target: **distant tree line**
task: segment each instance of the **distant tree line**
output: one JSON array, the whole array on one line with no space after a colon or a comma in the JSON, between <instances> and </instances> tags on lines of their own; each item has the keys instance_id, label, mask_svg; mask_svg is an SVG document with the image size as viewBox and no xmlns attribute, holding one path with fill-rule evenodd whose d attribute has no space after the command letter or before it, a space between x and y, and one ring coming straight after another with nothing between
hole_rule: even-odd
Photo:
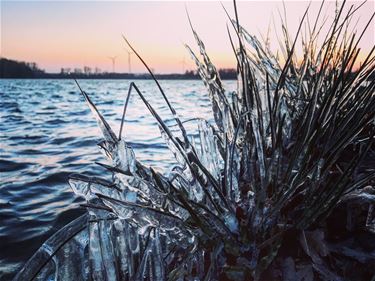
<instances>
[{"instance_id":1,"label":"distant tree line","mask_svg":"<svg viewBox=\"0 0 375 281\"><path fill-rule=\"evenodd\" d=\"M86 66L83 69L77 68L72 69L68 68L61 68L60 73L46 73L44 70L40 69L36 63L30 63L11 60L4 58L0 58L0 78L16 78L39 79L73 79L71 78L81 79L151 79L150 74L146 73L142 74L124 73L115 73L101 72L99 68L92 69ZM184 80L200 79L200 78L196 71L189 70L182 74L155 74L156 79L168 79L175 80L179 79ZM224 80L230 80L237 79L237 70L230 68L218 70L220 78ZM375 80L375 72L370 76L369 80Z\"/></svg>"},{"instance_id":2,"label":"distant tree line","mask_svg":"<svg viewBox=\"0 0 375 281\"><path fill-rule=\"evenodd\" d=\"M36 63L31 63L21 62L4 58L0 58L0 78L19 78L38 79L42 78L59 79L70 79L74 78L81 79L149 79L152 77L148 74L118 73L113 73L101 72L99 68L92 69L86 66L83 69L77 68L72 69L68 68L61 68L60 73L47 73L38 67ZM157 79L200 79L199 75L194 71L189 70L182 74L155 74ZM221 79L237 79L237 73L235 69L226 68L228 69L218 69Z\"/></svg>"},{"instance_id":3,"label":"distant tree line","mask_svg":"<svg viewBox=\"0 0 375 281\"><path fill-rule=\"evenodd\" d=\"M0 58L0 77L3 78L37 78L44 75L45 73L43 70L39 69L36 63L30 63L22 62L11 60L4 58Z\"/></svg>"}]
</instances>

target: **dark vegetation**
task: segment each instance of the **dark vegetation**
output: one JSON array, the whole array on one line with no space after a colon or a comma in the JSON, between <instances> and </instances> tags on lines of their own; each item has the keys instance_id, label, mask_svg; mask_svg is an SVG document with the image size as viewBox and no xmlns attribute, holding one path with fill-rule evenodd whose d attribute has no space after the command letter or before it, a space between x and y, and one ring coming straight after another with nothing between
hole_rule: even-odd
<instances>
[{"instance_id":1,"label":"dark vegetation","mask_svg":"<svg viewBox=\"0 0 375 281\"><path fill-rule=\"evenodd\" d=\"M38 68L38 66L34 63L19 62L14 60L10 60L5 58L0 58L0 78L37 78L42 77L46 75L44 71Z\"/></svg>"},{"instance_id":2,"label":"dark vegetation","mask_svg":"<svg viewBox=\"0 0 375 281\"><path fill-rule=\"evenodd\" d=\"M110 73L106 72L100 73L86 73L77 68L75 72L69 73L62 71L59 73L48 73L43 70L39 69L35 63L31 63L21 62L4 58L0 58L0 78L25 79L73 79L71 78L80 79L130 79L135 80L152 79L151 75L147 73L140 74L124 73ZM195 71L187 71L183 74L174 73L168 74L155 74L156 79L185 80L201 79ZM237 73L235 69L220 69L219 72L222 79L237 79Z\"/></svg>"}]
</instances>

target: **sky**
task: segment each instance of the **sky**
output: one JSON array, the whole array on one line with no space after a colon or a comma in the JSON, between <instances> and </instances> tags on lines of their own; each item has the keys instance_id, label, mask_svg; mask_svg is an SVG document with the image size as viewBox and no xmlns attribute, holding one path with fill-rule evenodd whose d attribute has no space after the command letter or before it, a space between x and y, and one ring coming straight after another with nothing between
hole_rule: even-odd
<instances>
[{"instance_id":1,"label":"sky","mask_svg":"<svg viewBox=\"0 0 375 281\"><path fill-rule=\"evenodd\" d=\"M60 72L61 67L80 68L84 66L97 67L104 71L111 71L113 66L109 56L116 56L115 72L128 72L128 50L122 36L126 37L156 73L184 72L189 69L196 69L184 45L185 43L197 50L187 17L185 7L188 11L194 27L204 42L209 55L217 68L232 68L236 66L226 28L228 19L219 1L53 1L20 1L0 0L1 28L0 56L6 58L37 63L39 67L49 72ZM282 35L279 15L283 13L282 1L239 1L238 6L240 21L247 31L261 39L270 27L271 48L277 50L277 38L275 34ZM309 2L305 1L285 1L287 23L292 37L294 37L300 20ZM353 21L359 30L365 26L375 9L375 0L368 0L354 17ZM369 29L364 36L361 44L363 57L375 44L375 34L374 21L372 21ZM146 71L134 55L130 55L132 73L141 73ZM335 2L328 1L324 9L324 14L330 22L334 16ZM312 1L308 15L312 20L320 7L320 1ZM221 1L229 13L233 16L233 4L229 1ZM347 5L360 5L359 1L351 1Z\"/></svg>"}]
</instances>

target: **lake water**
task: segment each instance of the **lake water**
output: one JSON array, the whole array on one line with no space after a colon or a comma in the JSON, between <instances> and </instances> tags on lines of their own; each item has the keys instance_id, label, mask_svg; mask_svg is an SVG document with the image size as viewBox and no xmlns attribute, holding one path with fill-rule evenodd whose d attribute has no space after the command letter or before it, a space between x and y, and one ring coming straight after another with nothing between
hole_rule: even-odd
<instances>
[{"instance_id":1,"label":"lake water","mask_svg":"<svg viewBox=\"0 0 375 281\"><path fill-rule=\"evenodd\" d=\"M1 173L0 192L0 280L8 280L41 245L47 238L63 226L83 213L84 209L79 206L82 200L74 195L67 182L69 173L81 173L100 176L108 173L98 166L95 161L106 162L96 145L100 140L100 132L94 119L78 89L72 80L0 80L0 169ZM135 151L137 158L145 164L166 172L174 160L160 136L156 122L138 96L134 92L130 100L123 134ZM160 81L169 99L182 119L201 118L212 120L210 103L205 86L201 81L169 81ZM123 104L131 81L123 80L80 80L80 85L86 91L117 133L119 129ZM140 80L135 82L151 104L167 123L173 125L173 119L154 82L149 80ZM236 85L234 81L225 81L227 91L233 91ZM186 123L189 133L194 134L194 122Z\"/></svg>"}]
</instances>

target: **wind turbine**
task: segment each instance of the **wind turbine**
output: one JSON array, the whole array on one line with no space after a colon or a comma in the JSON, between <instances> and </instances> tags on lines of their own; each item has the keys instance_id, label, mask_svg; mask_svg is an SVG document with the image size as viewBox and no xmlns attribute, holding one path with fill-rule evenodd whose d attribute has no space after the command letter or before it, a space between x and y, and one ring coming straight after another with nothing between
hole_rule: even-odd
<instances>
[{"instance_id":1,"label":"wind turbine","mask_svg":"<svg viewBox=\"0 0 375 281\"><path fill-rule=\"evenodd\" d=\"M115 71L115 63L118 56L112 56L114 57L109 56L108 58L112 61L112 73L116 72Z\"/></svg>"},{"instance_id":2,"label":"wind turbine","mask_svg":"<svg viewBox=\"0 0 375 281\"><path fill-rule=\"evenodd\" d=\"M127 50L129 49L124 48L124 49L128 54L128 72L130 75L131 71L131 55L135 53L134 52Z\"/></svg>"}]
</instances>

